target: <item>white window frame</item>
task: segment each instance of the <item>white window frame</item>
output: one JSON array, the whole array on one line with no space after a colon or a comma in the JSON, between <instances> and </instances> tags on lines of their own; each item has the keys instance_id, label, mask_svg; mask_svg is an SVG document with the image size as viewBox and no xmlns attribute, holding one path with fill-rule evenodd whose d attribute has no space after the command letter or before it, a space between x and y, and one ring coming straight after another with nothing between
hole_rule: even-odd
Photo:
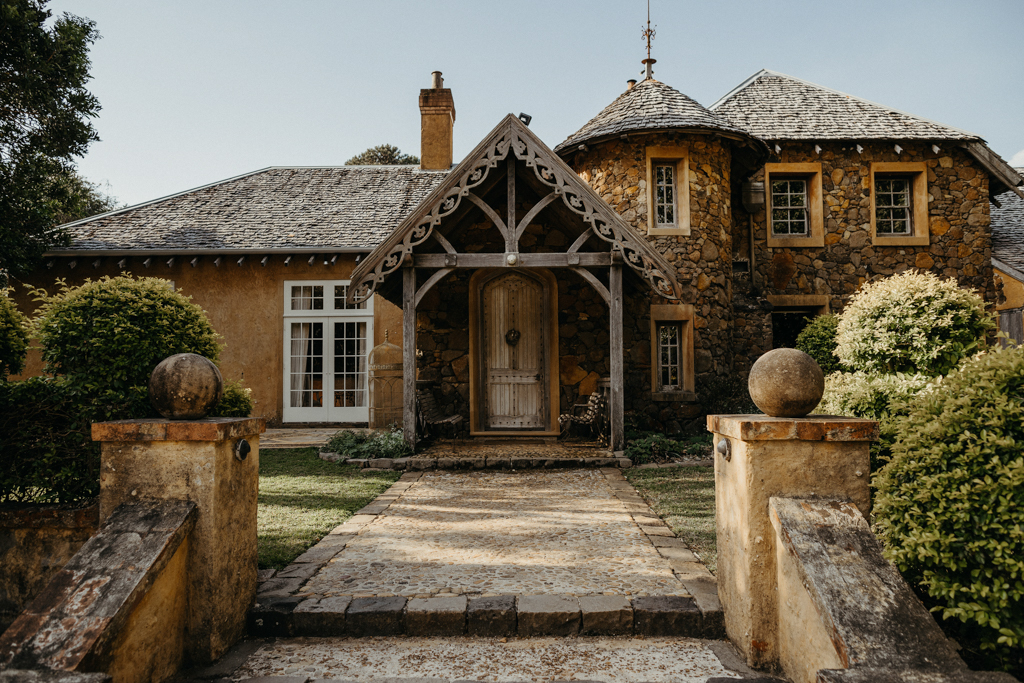
<instances>
[{"instance_id":1,"label":"white window frame","mask_svg":"<svg viewBox=\"0 0 1024 683\"><path fill-rule=\"evenodd\" d=\"M374 341L373 318L374 311L372 298L365 303L365 308L336 308L335 287L343 287L352 284L347 280L288 280L284 282L283 347L283 422L316 422L361 423L369 421L369 380L367 359ZM321 406L295 407L291 406L291 327L293 323L323 323L323 377L321 389L324 399ZM334 405L335 381L335 323L366 323L366 331L363 370L366 374L364 384L362 406L350 407ZM323 309L292 309L292 286L323 287Z\"/></svg>"}]
</instances>

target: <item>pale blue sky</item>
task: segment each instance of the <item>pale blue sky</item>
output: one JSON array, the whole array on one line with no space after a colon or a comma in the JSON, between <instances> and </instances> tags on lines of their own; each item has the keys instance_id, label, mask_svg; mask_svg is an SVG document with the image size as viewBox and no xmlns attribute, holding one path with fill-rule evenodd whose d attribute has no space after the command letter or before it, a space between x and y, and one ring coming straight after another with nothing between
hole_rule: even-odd
<instances>
[{"instance_id":1,"label":"pale blue sky","mask_svg":"<svg viewBox=\"0 0 1024 683\"><path fill-rule=\"evenodd\" d=\"M552 147L609 104L641 70L645 0L446 0L280 0L276 2L249 0L53 0L48 7L94 19L103 37L93 48L92 89L104 108L95 123L101 138L79 164L84 177L104 184L123 203L133 204L272 165L338 165L366 148L386 142L419 154L418 91L429 84L430 71L441 70L456 102L455 155L458 161L508 112L532 114L532 129ZM762 67L776 70L976 133L1004 157L1024 166L1024 91L1021 69L1024 0L872 0L832 1L651 0L657 78L708 106Z\"/></svg>"}]
</instances>

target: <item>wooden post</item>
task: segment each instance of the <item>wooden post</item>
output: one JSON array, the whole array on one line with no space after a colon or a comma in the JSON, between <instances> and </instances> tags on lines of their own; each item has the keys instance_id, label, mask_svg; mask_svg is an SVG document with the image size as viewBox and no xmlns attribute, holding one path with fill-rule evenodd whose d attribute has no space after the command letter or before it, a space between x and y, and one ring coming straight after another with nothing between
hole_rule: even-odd
<instances>
[{"instance_id":1,"label":"wooden post","mask_svg":"<svg viewBox=\"0 0 1024 683\"><path fill-rule=\"evenodd\" d=\"M519 252L518 241L516 234L517 223L516 218L515 156L510 152L506 160L507 178L507 216L506 227L507 231L506 238L506 252Z\"/></svg>"},{"instance_id":2,"label":"wooden post","mask_svg":"<svg viewBox=\"0 0 1024 683\"><path fill-rule=\"evenodd\" d=\"M402 269L403 275L403 435L406 442L414 449L416 444L416 428L417 424L415 391L416 393L416 269L409 264Z\"/></svg>"},{"instance_id":3,"label":"wooden post","mask_svg":"<svg viewBox=\"0 0 1024 683\"><path fill-rule=\"evenodd\" d=\"M610 310L610 328L609 332L610 342L611 398L610 403L611 449L614 453L624 451L624 388L623 365L623 316L621 255L617 252L613 252L613 256L619 256L610 268L609 278Z\"/></svg>"}]
</instances>

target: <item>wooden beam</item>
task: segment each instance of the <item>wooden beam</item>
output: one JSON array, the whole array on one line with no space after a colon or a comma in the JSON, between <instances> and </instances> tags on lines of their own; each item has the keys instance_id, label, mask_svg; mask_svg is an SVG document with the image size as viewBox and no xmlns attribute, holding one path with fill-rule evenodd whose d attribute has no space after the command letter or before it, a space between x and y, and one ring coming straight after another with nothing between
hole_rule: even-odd
<instances>
[{"instance_id":1,"label":"wooden beam","mask_svg":"<svg viewBox=\"0 0 1024 683\"><path fill-rule=\"evenodd\" d=\"M481 209L485 214L495 225L505 239L507 245L509 241L509 231L504 222L491 206L486 203L483 199L471 192L466 195L469 200Z\"/></svg>"},{"instance_id":2,"label":"wooden beam","mask_svg":"<svg viewBox=\"0 0 1024 683\"><path fill-rule=\"evenodd\" d=\"M551 192L535 204L526 215L518 224L515 230L515 238L518 245L518 241L528 225L548 204L558 198L558 193Z\"/></svg>"},{"instance_id":3,"label":"wooden beam","mask_svg":"<svg viewBox=\"0 0 1024 683\"><path fill-rule=\"evenodd\" d=\"M416 290L415 301L415 307L418 308L424 296L429 292L432 287L449 274L454 272L455 268L443 268L432 274L428 280Z\"/></svg>"},{"instance_id":4,"label":"wooden beam","mask_svg":"<svg viewBox=\"0 0 1024 683\"><path fill-rule=\"evenodd\" d=\"M506 235L506 252L516 253L519 251L518 246L518 236L516 216L516 171L514 154L509 154L506 159L507 179L507 219L506 224L508 227Z\"/></svg>"},{"instance_id":5,"label":"wooden beam","mask_svg":"<svg viewBox=\"0 0 1024 683\"><path fill-rule=\"evenodd\" d=\"M584 268L574 267L570 269L575 272L588 281L591 285L601 296L607 305L611 306L611 297L609 291L599 279L592 273Z\"/></svg>"},{"instance_id":6,"label":"wooden beam","mask_svg":"<svg viewBox=\"0 0 1024 683\"><path fill-rule=\"evenodd\" d=\"M458 252L455 249L445 237L436 229L432 232L432 237L438 242L447 253L454 254Z\"/></svg>"},{"instance_id":7,"label":"wooden beam","mask_svg":"<svg viewBox=\"0 0 1024 683\"><path fill-rule=\"evenodd\" d=\"M550 268L584 266L595 267L609 267L613 258L611 252L584 252L575 254L557 253L520 253L517 267L541 267ZM457 264L453 267L474 269L492 267L506 267L505 253L460 253L455 255ZM414 254L412 260L416 267L433 268L452 267L450 255L444 254Z\"/></svg>"},{"instance_id":8,"label":"wooden beam","mask_svg":"<svg viewBox=\"0 0 1024 683\"><path fill-rule=\"evenodd\" d=\"M610 350L611 390L610 411L611 433L611 451L616 452L624 451L624 379L623 356L623 312L622 289L622 265L612 265L609 270L610 310Z\"/></svg>"},{"instance_id":9,"label":"wooden beam","mask_svg":"<svg viewBox=\"0 0 1024 683\"><path fill-rule=\"evenodd\" d=\"M592 229L588 228L578 237L570 247L567 253L576 253L588 240L592 235Z\"/></svg>"},{"instance_id":10,"label":"wooden beam","mask_svg":"<svg viewBox=\"0 0 1024 683\"><path fill-rule=\"evenodd\" d=\"M416 272L414 267L403 267L402 271L403 275L403 438L415 451L416 439L416 426L417 422L415 392L416 386Z\"/></svg>"}]
</instances>

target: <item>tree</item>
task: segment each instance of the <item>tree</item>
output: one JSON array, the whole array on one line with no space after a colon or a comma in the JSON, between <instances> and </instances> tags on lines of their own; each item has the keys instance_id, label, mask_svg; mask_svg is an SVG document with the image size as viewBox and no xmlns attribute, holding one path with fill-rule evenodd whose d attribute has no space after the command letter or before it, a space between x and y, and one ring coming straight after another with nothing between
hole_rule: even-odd
<instances>
[{"instance_id":1,"label":"tree","mask_svg":"<svg viewBox=\"0 0 1024 683\"><path fill-rule=\"evenodd\" d=\"M417 156L404 154L395 146L387 144L383 144L368 149L362 153L346 161L346 165L402 165L419 164L420 160Z\"/></svg>"},{"instance_id":2,"label":"tree","mask_svg":"<svg viewBox=\"0 0 1024 683\"><path fill-rule=\"evenodd\" d=\"M68 244L68 233L56 227L62 218L79 211L87 199L73 166L73 159L84 154L91 142L99 139L89 119L96 116L100 108L97 100L84 86L90 78L88 48L99 36L92 21L66 13L47 27L51 14L45 7L47 0L0 0L0 287L5 283L9 274L22 275L33 268L47 249Z\"/></svg>"}]
</instances>

